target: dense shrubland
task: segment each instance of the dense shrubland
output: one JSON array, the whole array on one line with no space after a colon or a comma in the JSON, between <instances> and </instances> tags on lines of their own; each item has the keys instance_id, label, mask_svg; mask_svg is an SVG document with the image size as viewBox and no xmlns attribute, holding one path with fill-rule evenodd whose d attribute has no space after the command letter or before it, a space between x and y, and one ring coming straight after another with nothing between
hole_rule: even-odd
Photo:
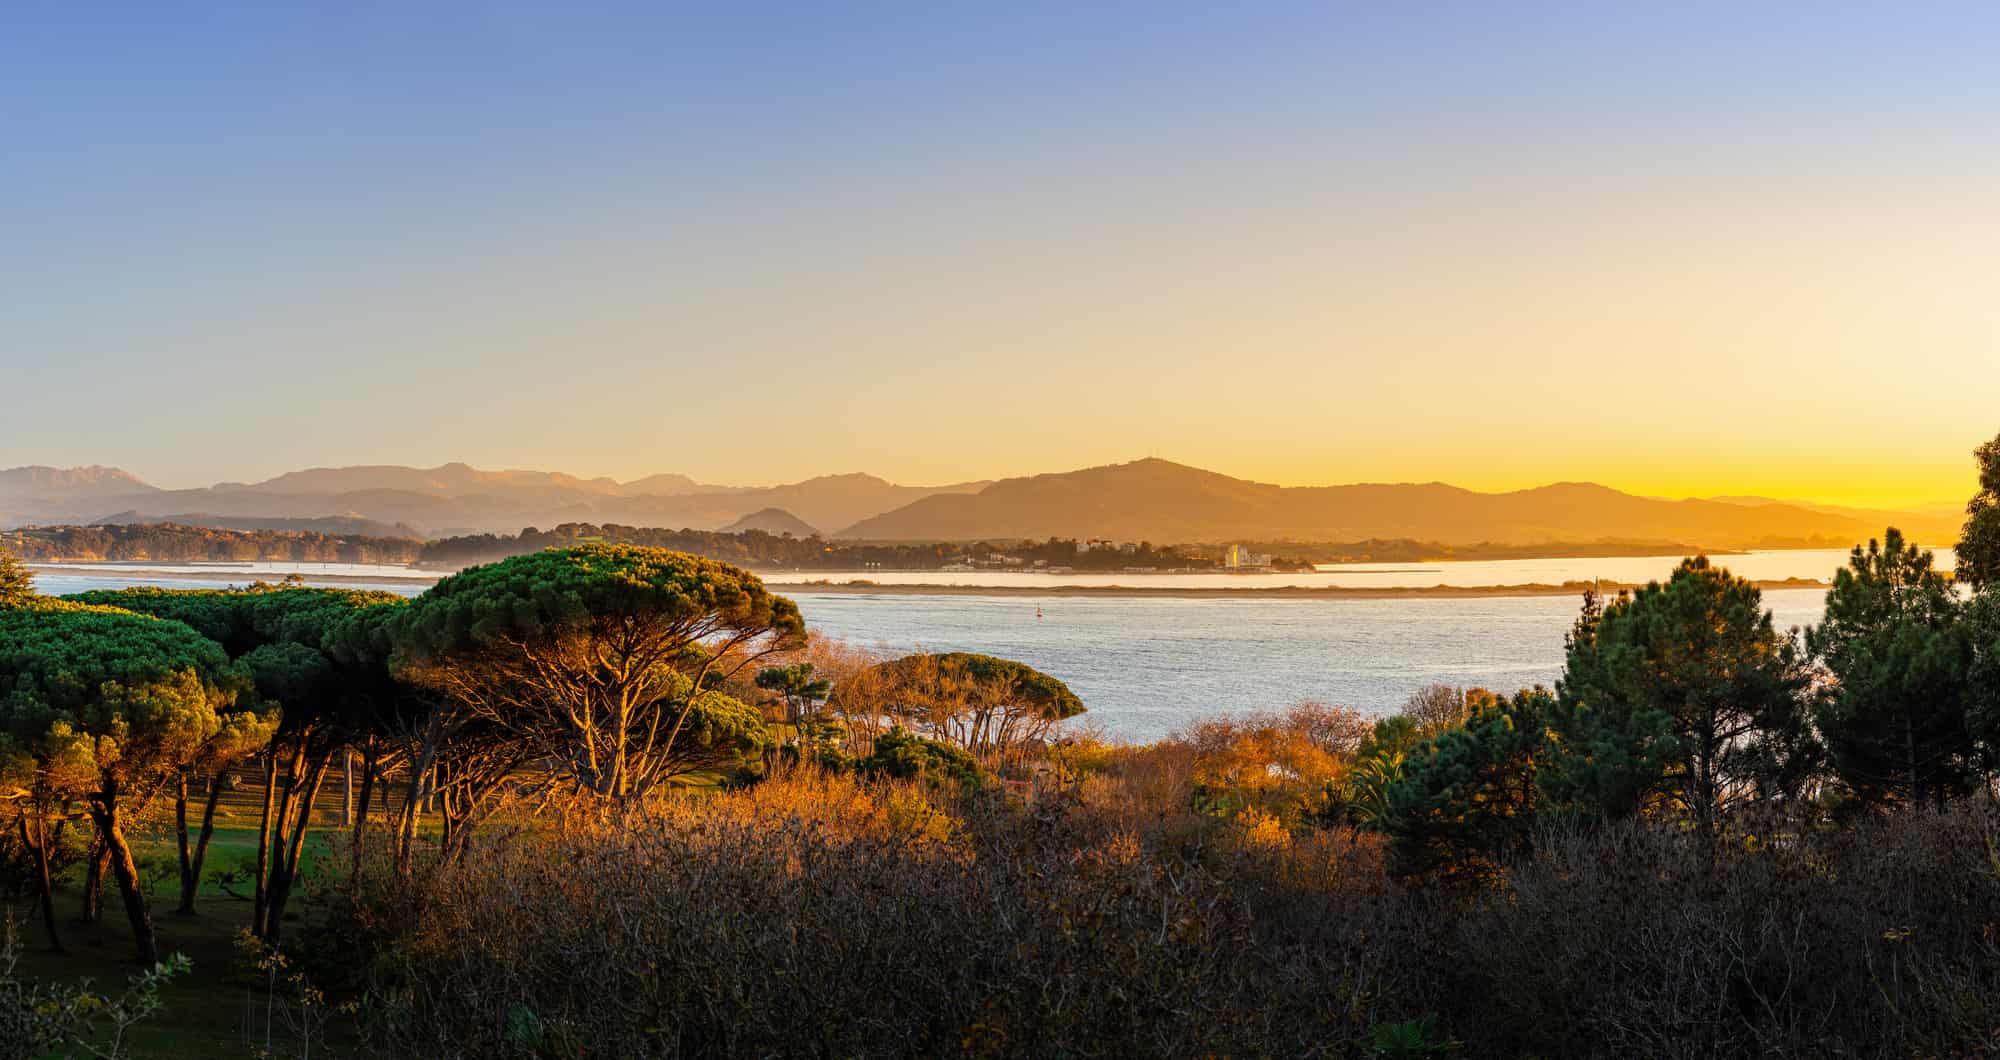
<instances>
[{"instance_id":1,"label":"dense shrubland","mask_svg":"<svg viewBox=\"0 0 2000 1060\"><path fill-rule=\"evenodd\" d=\"M110 881L147 965L162 954L131 833L140 821L173 821L184 909L193 908L216 786L246 773L263 779L246 954L298 1000L299 1022L377 1055L496 1056L977 1053L999 1055L1970 1055L2000 1050L2000 547L2000 443L1986 448L1956 585L1894 532L1853 552L1812 631L1776 630L1756 587L1697 557L1640 591L1584 599L1555 689L1425 689L1384 717L1315 704L1195 722L1153 746L1117 746L1076 727L1084 706L1060 680L1013 661L966 653L888 658L807 637L798 610L741 569L683 553L597 543L517 557L450 577L419 599L288 587L226 592L139 589L49 601L0 561L0 791L16 813L0 856L10 894L30 896L55 944L54 879L82 875L86 916ZM312 808L335 765L359 765L358 814L307 857ZM8 979L4 988L41 1006L60 996Z\"/></svg>"},{"instance_id":2,"label":"dense shrubland","mask_svg":"<svg viewBox=\"0 0 2000 1060\"><path fill-rule=\"evenodd\" d=\"M1358 1055L1385 1032L1438 1046L1455 1037L1468 1055L1932 1055L1991 1047L2000 994L2000 878L1988 857L2000 820L1984 802L1827 830L1776 818L1741 827L1710 863L1690 832L1659 821L1544 827L1499 883L1481 888L1409 887L1383 873L1383 839L1367 831L1274 828L1261 819L1212 817L1188 809L1193 780L1183 745L1111 752L1066 790L1031 804L929 781L874 782L804 767L738 793L665 799L624 817L579 820L566 829L516 833L405 879L381 866L358 892L335 894L317 938L302 939L322 980L364 999L364 1037L389 1055L573 1056L581 1044L615 1055L902 1054Z\"/></svg>"},{"instance_id":3,"label":"dense shrubland","mask_svg":"<svg viewBox=\"0 0 2000 1060\"><path fill-rule=\"evenodd\" d=\"M1060 1055L1122 1047L1154 1055L1186 1055L1215 1049L1309 1051L1350 1039L1366 1012L1361 953L1307 948L1283 955L1257 940L1260 878L1239 856L1066 806L1025 807L1000 795L914 781L869 782L808 767L737 794L666 801L629 816L493 847L424 875L409 887L366 891L330 917L328 931L351 936L349 924L396 925L358 976L380 1018L370 1026L387 1052L460 1056L572 1055L581 1044L611 1055L821 1053ZM1363 1011L1323 1005L1318 993L1343 984Z\"/></svg>"}]
</instances>

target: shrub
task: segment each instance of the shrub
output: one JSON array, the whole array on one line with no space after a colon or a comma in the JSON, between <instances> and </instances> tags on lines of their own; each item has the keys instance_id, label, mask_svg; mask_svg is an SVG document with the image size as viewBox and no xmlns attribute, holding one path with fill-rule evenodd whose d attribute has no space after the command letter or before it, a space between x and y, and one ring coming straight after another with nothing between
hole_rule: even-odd
<instances>
[{"instance_id":1,"label":"shrub","mask_svg":"<svg viewBox=\"0 0 2000 1060\"><path fill-rule=\"evenodd\" d=\"M1175 735L1172 742L1188 745L1194 756L1195 784L1191 799L1200 812L1225 817L1240 815L1274 818L1288 827L1298 827L1324 814L1328 791L1349 778L1354 753L1371 729L1368 722L1352 710L1304 702L1283 713L1262 712L1196 722Z\"/></svg>"},{"instance_id":2,"label":"shrub","mask_svg":"<svg viewBox=\"0 0 2000 1060\"><path fill-rule=\"evenodd\" d=\"M125 1043L130 1029L161 1010L160 988L188 971L191 962L179 953L133 976L127 989L117 996L93 992L88 981L75 986L27 981L15 973L20 948L14 923L9 920L0 947L0 1054L7 1057L90 1056L106 1060L132 1056Z\"/></svg>"},{"instance_id":3,"label":"shrub","mask_svg":"<svg viewBox=\"0 0 2000 1060\"><path fill-rule=\"evenodd\" d=\"M917 735L900 728L893 728L875 738L872 754L853 763L863 773L901 779L924 777L953 780L976 786L980 778L980 763L968 752L955 745Z\"/></svg>"},{"instance_id":4,"label":"shrub","mask_svg":"<svg viewBox=\"0 0 2000 1060\"><path fill-rule=\"evenodd\" d=\"M1222 833L1190 845L1127 830L1086 806L1032 813L1003 798L797 771L738 793L660 800L641 814L524 834L505 844L484 844L405 883L378 872L352 901L336 903L328 930L341 939L368 939L367 1035L392 1056L592 1055L887 1054L985 1053L1065 1055L1119 1051L1149 1055L1341 1051L1377 1020L1362 961L1374 942L1302 947L1282 940L1353 922L1353 914L1331 914L1335 896L1253 876L1274 863L1226 845ZM1322 862L1336 852L1309 844L1282 857Z\"/></svg>"},{"instance_id":5,"label":"shrub","mask_svg":"<svg viewBox=\"0 0 2000 1060\"><path fill-rule=\"evenodd\" d=\"M1697 838L1683 830L1643 822L1544 834L1530 859L1512 865L1506 887L1475 902L1456 922L1452 1022L1493 1054L1696 1056L1801 1055L1907 1056L1968 1053L2000 1024L2000 876L1988 858L2000 823L1991 804L1962 804L1947 814L1872 823L1844 832L1806 830L1775 817L1764 830L1730 832L1714 876L1705 869Z\"/></svg>"},{"instance_id":6,"label":"shrub","mask_svg":"<svg viewBox=\"0 0 2000 1060\"><path fill-rule=\"evenodd\" d=\"M1073 781L1023 802L1002 791L860 769L836 774L803 762L742 790L657 796L623 814L590 807L489 832L452 859L427 858L400 874L387 854L367 857L357 887L325 891L327 917L297 938L296 967L360 1015L352 1034L387 1056L854 1054L1524 1056L1974 1055L2000 1046L2000 810L1985 800L1834 828L1804 808L1729 815L1710 853L1680 821L1643 816L1619 822L1528 823L1479 798L1474 814L1437 820L1500 838L1479 848L1482 887L1445 888L1386 875L1383 855L1401 836L1285 823L1260 810L1219 818L1192 809L1199 753L1185 742L1092 749ZM1505 717L1518 723L1547 699L1532 694L1482 706L1472 725L1438 741L1466 745L1459 761L1415 765L1437 793L1508 762ZM920 739L890 738L888 758L929 754Z\"/></svg>"}]
</instances>

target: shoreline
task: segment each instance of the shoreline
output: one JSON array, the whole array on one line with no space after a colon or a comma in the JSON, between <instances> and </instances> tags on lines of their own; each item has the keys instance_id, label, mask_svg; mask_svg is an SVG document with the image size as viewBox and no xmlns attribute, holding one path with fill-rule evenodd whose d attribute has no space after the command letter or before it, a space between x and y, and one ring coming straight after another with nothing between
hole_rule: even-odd
<instances>
[{"instance_id":1,"label":"shoreline","mask_svg":"<svg viewBox=\"0 0 2000 1060\"><path fill-rule=\"evenodd\" d=\"M70 576L88 576L95 572L99 576L126 574L160 580L211 581L224 576L239 575L243 577L241 584L248 585L260 580L274 584L283 579L284 575L218 569L213 572L170 571L138 567L129 561L107 561L103 563L88 562L62 563L30 562L24 564L31 573ZM364 575L348 574L310 574L305 571L298 571L306 580L306 584L377 584L390 583L433 584L442 578L443 574L429 573Z\"/></svg>"},{"instance_id":2,"label":"shoreline","mask_svg":"<svg viewBox=\"0 0 2000 1060\"><path fill-rule=\"evenodd\" d=\"M1243 597L1254 598L1296 597L1311 599L1467 599L1579 595L1594 584L1605 593L1642 589L1644 583L1580 582L1560 584L1536 583L1494 586L1346 587L1273 586L1269 587L1107 586L986 586L929 584L783 583L766 581L766 588L783 593L823 593L853 595L1027 596L1090 597L1215 598ZM1759 590L1826 589L1830 584L1820 579L1795 579L1752 581Z\"/></svg>"},{"instance_id":3,"label":"shoreline","mask_svg":"<svg viewBox=\"0 0 2000 1060\"><path fill-rule=\"evenodd\" d=\"M1644 584L1613 581L1515 584L1484 586L1304 586L1296 585L1186 586L1131 584L1095 585L969 585L942 583L872 583L865 581L779 581L765 576L764 585L775 592L874 595L1026 597L1126 597L1176 599L1226 598L1377 599L1480 599L1579 595L1593 584L1607 594L1642 588ZM273 575L219 569L213 572L170 571L140 568L128 561L115 561L119 570L105 570L110 563L27 563L30 572L62 576L126 574L152 581L213 581L232 575L231 584L247 585L259 580L273 581ZM308 585L384 585L429 586L449 573L413 570L406 574L318 574L302 571ZM1752 581L1759 590L1827 589L1831 583L1823 579L1793 578ZM1136 581L1149 575L1134 575Z\"/></svg>"}]
</instances>

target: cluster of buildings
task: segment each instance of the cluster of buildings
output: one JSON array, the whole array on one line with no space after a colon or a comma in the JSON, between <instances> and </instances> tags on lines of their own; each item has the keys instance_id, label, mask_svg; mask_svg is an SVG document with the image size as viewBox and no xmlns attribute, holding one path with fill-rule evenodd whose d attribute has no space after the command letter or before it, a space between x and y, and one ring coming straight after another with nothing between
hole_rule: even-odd
<instances>
[{"instance_id":1,"label":"cluster of buildings","mask_svg":"<svg viewBox=\"0 0 2000 1060\"><path fill-rule=\"evenodd\" d=\"M954 557L938 569L948 572L965 572L979 570L1006 569L1031 569L1051 573L1069 573L1073 568L1065 566L1052 566L1044 559L1030 560L1024 557L995 552L982 555L963 555Z\"/></svg>"},{"instance_id":2,"label":"cluster of buildings","mask_svg":"<svg viewBox=\"0 0 2000 1060\"><path fill-rule=\"evenodd\" d=\"M1275 566L1272 554L1255 552L1240 544L1195 549L1187 554L1191 564L1176 549L1156 550L1146 544L1094 538L1074 542L1075 566L1068 565L1069 544L1052 541L1043 545L1030 543L1015 551L986 550L991 546L973 547L947 558L940 569L946 572L968 572L984 570L1029 570L1046 573L1070 573L1078 569L1099 572L1116 571L1142 573L1162 571L1195 572L1202 570L1265 571ZM1159 564L1160 557L1180 561L1172 564Z\"/></svg>"},{"instance_id":3,"label":"cluster of buildings","mask_svg":"<svg viewBox=\"0 0 2000 1060\"><path fill-rule=\"evenodd\" d=\"M1222 568L1230 570L1251 570L1269 568L1274 560L1271 554L1251 552L1242 545L1232 544L1224 547L1220 555L1219 564Z\"/></svg>"},{"instance_id":4,"label":"cluster of buildings","mask_svg":"<svg viewBox=\"0 0 2000 1060\"><path fill-rule=\"evenodd\" d=\"M985 553L971 552L952 557L940 569L950 572L1001 569L1030 569L1050 573L1071 573L1075 568L1044 558L1032 558L995 551ZM1113 553L1136 556L1141 550L1140 545L1132 542L1120 542L1107 539L1090 539L1075 542L1074 548L1077 555L1096 553ZM1128 570L1142 569L1128 566Z\"/></svg>"}]
</instances>

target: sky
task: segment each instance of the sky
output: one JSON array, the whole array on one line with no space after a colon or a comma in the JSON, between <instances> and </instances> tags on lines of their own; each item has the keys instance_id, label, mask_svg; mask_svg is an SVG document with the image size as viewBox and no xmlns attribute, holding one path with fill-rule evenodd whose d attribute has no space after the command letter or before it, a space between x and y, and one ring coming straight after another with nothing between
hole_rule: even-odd
<instances>
[{"instance_id":1,"label":"sky","mask_svg":"<svg viewBox=\"0 0 2000 1060\"><path fill-rule=\"evenodd\" d=\"M314 464L453 462L630 477L674 470L711 482L766 483L853 470L920 484L1043 472L1156 456L1279 484L1442 480L1485 490L1585 479L1653 495L1755 494L1877 506L1959 501L1974 488L1969 449L2000 430L2000 13L1993 4L868 3L7 4L0 15L0 464L117 464L165 487L259 478Z\"/></svg>"}]
</instances>

